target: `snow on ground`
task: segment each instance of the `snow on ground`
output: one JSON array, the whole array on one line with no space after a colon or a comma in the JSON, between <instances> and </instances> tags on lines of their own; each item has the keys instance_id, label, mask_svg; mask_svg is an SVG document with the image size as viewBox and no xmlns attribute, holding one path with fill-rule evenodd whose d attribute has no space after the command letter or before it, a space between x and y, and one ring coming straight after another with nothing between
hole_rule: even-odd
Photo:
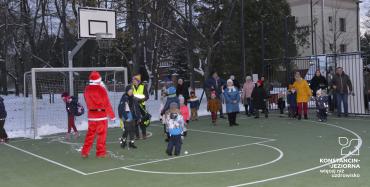
<instances>
[{"instance_id":1,"label":"snow on ground","mask_svg":"<svg viewBox=\"0 0 370 187\"><path fill-rule=\"evenodd\" d=\"M45 94L42 99L37 101L36 119L37 133L37 138L41 138L41 136L59 133L67 131L67 116L64 102L60 99L60 94L54 96L54 103L49 103L50 95ZM10 138L21 137L34 137L33 129L31 123L31 118L32 98L18 97L12 95L10 96L4 96L6 111L7 109L8 115L5 125L5 128ZM155 100L152 94L146 104L149 113L152 115L152 121L158 121L160 114L160 100ZM87 110L85 114L76 118L76 126L78 130L87 130L88 125L87 122ZM121 92L110 92L110 96L111 102L117 116L117 110L120 99L123 93ZM202 116L210 114L207 111L207 102L204 94L198 114ZM86 108L85 102L81 93L79 96L79 102ZM115 123L111 122L109 123L109 127L115 127L119 126L118 119ZM199 88L196 92L197 97L200 99L203 90ZM240 109L244 111L244 107L240 103Z\"/></svg>"}]
</instances>

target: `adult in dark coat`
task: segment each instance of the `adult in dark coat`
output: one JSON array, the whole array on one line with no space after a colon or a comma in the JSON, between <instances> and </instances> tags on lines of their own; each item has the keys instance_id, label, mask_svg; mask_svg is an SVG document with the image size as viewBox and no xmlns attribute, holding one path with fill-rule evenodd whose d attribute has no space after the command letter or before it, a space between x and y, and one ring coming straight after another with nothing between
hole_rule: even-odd
<instances>
[{"instance_id":1,"label":"adult in dark coat","mask_svg":"<svg viewBox=\"0 0 370 187\"><path fill-rule=\"evenodd\" d=\"M263 81L262 80L258 80L260 81L257 81L257 87L254 88L252 94L252 99L253 105L255 112L255 118L259 118L259 110L263 110L266 118L268 117L268 113L266 103L267 97L268 99L267 93L263 85Z\"/></svg>"},{"instance_id":2,"label":"adult in dark coat","mask_svg":"<svg viewBox=\"0 0 370 187\"><path fill-rule=\"evenodd\" d=\"M316 97L316 94L317 90L321 89L324 90L328 87L328 83L325 77L321 75L321 73L319 69L317 69L315 73L315 76L311 79L310 83L310 87L313 92L313 96Z\"/></svg>"},{"instance_id":3,"label":"adult in dark coat","mask_svg":"<svg viewBox=\"0 0 370 187\"><path fill-rule=\"evenodd\" d=\"M235 77L234 75L231 75L230 78L233 82L233 85L239 90L241 90L241 87L239 82Z\"/></svg>"},{"instance_id":4,"label":"adult in dark coat","mask_svg":"<svg viewBox=\"0 0 370 187\"><path fill-rule=\"evenodd\" d=\"M334 90L336 98L337 105L337 113L338 117L341 117L342 109L341 105L343 102L344 114L346 118L348 115L348 95L352 95L353 93L353 89L351 81L349 76L343 72L343 68L339 66L336 70L336 74L333 78L331 84Z\"/></svg>"},{"instance_id":5,"label":"adult in dark coat","mask_svg":"<svg viewBox=\"0 0 370 187\"><path fill-rule=\"evenodd\" d=\"M181 95L184 97L184 104L187 105L187 102L190 96L189 95L189 86L188 86L184 83L183 79L179 78L181 79L178 79L176 91L176 95L178 98L180 94Z\"/></svg>"},{"instance_id":6,"label":"adult in dark coat","mask_svg":"<svg viewBox=\"0 0 370 187\"><path fill-rule=\"evenodd\" d=\"M216 97L221 101L222 101L222 91L226 83L224 80L219 77L217 72L213 72L211 77L206 81L205 87L206 91L207 99L210 98L210 94L213 89L216 93ZM223 114L222 107L220 107L220 118L225 118Z\"/></svg>"},{"instance_id":7,"label":"adult in dark coat","mask_svg":"<svg viewBox=\"0 0 370 187\"><path fill-rule=\"evenodd\" d=\"M7 116L7 114L4 103L4 99L0 96L0 142L3 141L8 142L8 136L4 128L5 122L5 120Z\"/></svg>"}]
</instances>

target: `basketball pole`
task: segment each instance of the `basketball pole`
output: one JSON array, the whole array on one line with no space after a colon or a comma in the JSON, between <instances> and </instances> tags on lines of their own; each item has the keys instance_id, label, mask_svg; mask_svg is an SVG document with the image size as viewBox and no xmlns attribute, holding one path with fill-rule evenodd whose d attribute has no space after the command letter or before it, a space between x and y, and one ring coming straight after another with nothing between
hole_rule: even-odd
<instances>
[{"instance_id":1,"label":"basketball pole","mask_svg":"<svg viewBox=\"0 0 370 187\"><path fill-rule=\"evenodd\" d=\"M77 45L72 49L73 50L68 52L68 66L69 68L73 68L73 58L82 47L87 41L88 40L87 38L83 38L77 42ZM72 95L74 95L74 86L73 75L73 71L69 71L69 93Z\"/></svg>"}]
</instances>

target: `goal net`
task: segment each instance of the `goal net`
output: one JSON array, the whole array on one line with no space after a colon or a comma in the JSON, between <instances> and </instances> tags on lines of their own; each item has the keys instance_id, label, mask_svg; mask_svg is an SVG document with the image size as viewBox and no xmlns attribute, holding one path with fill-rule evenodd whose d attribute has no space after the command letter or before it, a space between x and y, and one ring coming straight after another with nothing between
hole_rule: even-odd
<instances>
[{"instance_id":1,"label":"goal net","mask_svg":"<svg viewBox=\"0 0 370 187\"><path fill-rule=\"evenodd\" d=\"M29 97L25 99L24 105L25 113L25 124L23 125L25 129L31 137L36 138L47 135L64 132L67 132L68 122L66 107L64 102L61 97L62 93L67 92L71 95L73 94L78 100L78 102L85 108L85 112L82 116L75 117L75 124L78 130L87 130L87 113L85 101L83 95L84 89L89 83L89 75L91 71L96 71L100 72L103 81L106 86L114 112L117 113L117 108L121 97L128 82L127 68L121 67L97 67L95 68L36 68L32 69L32 75L26 81ZM69 81L69 73L73 73L73 81ZM73 93L69 92L73 89Z\"/></svg>"}]
</instances>

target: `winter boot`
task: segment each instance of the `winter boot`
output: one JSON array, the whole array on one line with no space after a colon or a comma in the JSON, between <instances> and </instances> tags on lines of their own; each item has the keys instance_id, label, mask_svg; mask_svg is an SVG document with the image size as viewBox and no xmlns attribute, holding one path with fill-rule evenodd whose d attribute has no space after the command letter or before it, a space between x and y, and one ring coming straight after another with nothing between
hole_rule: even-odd
<instances>
[{"instance_id":1,"label":"winter boot","mask_svg":"<svg viewBox=\"0 0 370 187\"><path fill-rule=\"evenodd\" d=\"M65 138L66 140L70 140L70 133L66 133Z\"/></svg>"},{"instance_id":2,"label":"winter boot","mask_svg":"<svg viewBox=\"0 0 370 187\"><path fill-rule=\"evenodd\" d=\"M77 132L74 133L74 138L75 140L78 139L79 135L79 133Z\"/></svg>"},{"instance_id":3,"label":"winter boot","mask_svg":"<svg viewBox=\"0 0 370 187\"><path fill-rule=\"evenodd\" d=\"M121 148L125 148L126 146L126 140L122 138L120 138L120 144Z\"/></svg>"},{"instance_id":4,"label":"winter boot","mask_svg":"<svg viewBox=\"0 0 370 187\"><path fill-rule=\"evenodd\" d=\"M135 149L137 149L137 146L134 145L134 141L130 141L129 143L129 147Z\"/></svg>"},{"instance_id":5,"label":"winter boot","mask_svg":"<svg viewBox=\"0 0 370 187\"><path fill-rule=\"evenodd\" d=\"M308 118L308 116L306 115L304 115L304 119L307 120Z\"/></svg>"}]
</instances>

